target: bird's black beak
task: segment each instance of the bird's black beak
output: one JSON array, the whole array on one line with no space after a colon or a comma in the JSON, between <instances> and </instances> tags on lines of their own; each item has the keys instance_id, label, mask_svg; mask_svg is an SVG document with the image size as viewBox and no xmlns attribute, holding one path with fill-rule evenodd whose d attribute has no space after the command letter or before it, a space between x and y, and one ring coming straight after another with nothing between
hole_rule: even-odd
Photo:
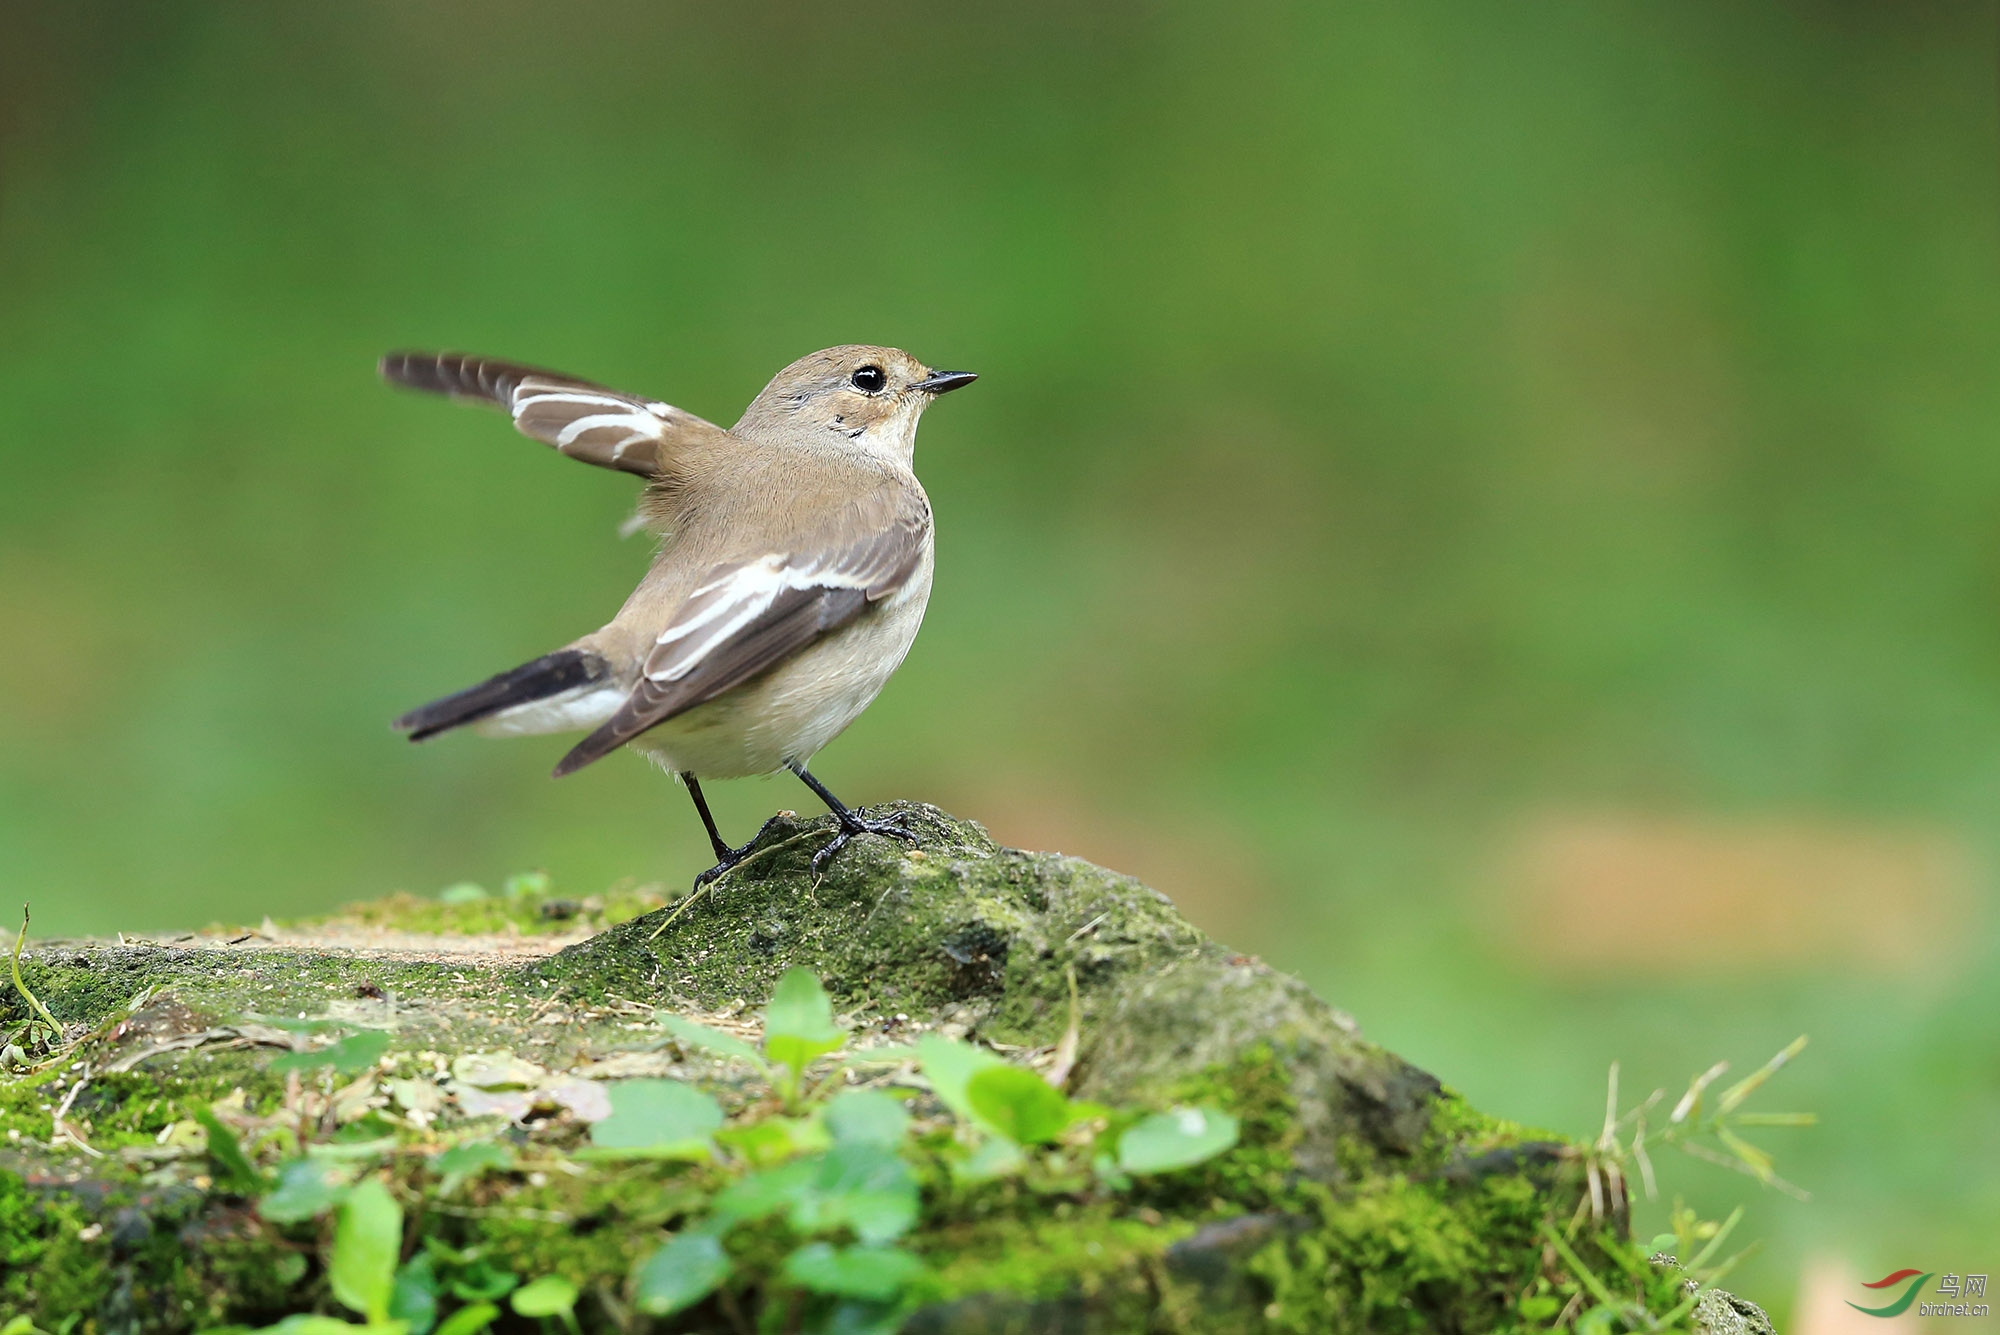
<instances>
[{"instance_id":1,"label":"bird's black beak","mask_svg":"<svg viewBox=\"0 0 2000 1335\"><path fill-rule=\"evenodd\" d=\"M935 371L925 379L911 385L912 389L935 395L946 393L972 383L977 377L976 373L964 371Z\"/></svg>"}]
</instances>

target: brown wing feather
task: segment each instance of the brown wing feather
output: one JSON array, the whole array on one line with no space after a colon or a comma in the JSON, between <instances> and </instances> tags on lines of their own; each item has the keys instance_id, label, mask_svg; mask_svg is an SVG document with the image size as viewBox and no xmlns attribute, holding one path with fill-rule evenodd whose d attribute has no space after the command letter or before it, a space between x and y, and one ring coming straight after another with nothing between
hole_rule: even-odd
<instances>
[{"instance_id":1,"label":"brown wing feather","mask_svg":"<svg viewBox=\"0 0 2000 1335\"><path fill-rule=\"evenodd\" d=\"M687 675L671 682L644 677L618 712L565 755L552 773L559 778L596 760L670 718L758 677L823 636L853 621L866 607L866 596L859 588L789 590L774 601L769 613L709 656Z\"/></svg>"},{"instance_id":2,"label":"brown wing feather","mask_svg":"<svg viewBox=\"0 0 2000 1335\"><path fill-rule=\"evenodd\" d=\"M869 605L902 587L922 561L931 515L920 491L886 528L828 551L721 565L685 600L646 658L641 681L616 714L566 754L553 773L558 778L594 761L651 728L750 681L863 614Z\"/></svg>"},{"instance_id":3,"label":"brown wing feather","mask_svg":"<svg viewBox=\"0 0 2000 1335\"><path fill-rule=\"evenodd\" d=\"M452 352L393 352L381 358L380 374L391 383L459 398L492 403L508 411L521 432L583 462L647 477L657 477L675 453L692 445L727 439L724 429L680 409L564 374L513 362Z\"/></svg>"}]
</instances>

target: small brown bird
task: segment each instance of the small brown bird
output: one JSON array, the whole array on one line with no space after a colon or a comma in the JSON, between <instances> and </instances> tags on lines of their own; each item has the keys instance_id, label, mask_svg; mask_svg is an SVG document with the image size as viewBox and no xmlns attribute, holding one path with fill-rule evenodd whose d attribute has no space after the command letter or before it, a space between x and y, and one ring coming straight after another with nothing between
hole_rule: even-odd
<instances>
[{"instance_id":1,"label":"small brown bird","mask_svg":"<svg viewBox=\"0 0 2000 1335\"><path fill-rule=\"evenodd\" d=\"M662 544L648 572L610 623L556 651L406 714L394 723L416 742L468 723L489 736L588 730L553 771L559 778L627 744L685 782L719 860L696 884L727 871L747 853L721 839L699 783L790 769L829 806L840 828L813 859L816 870L862 832L912 837L893 822L865 820L840 802L805 766L870 704L903 660L920 626L932 583L933 543L931 507L911 468L918 419L935 397L973 382L973 372L935 371L895 348L853 345L813 353L780 371L728 430L666 404L544 370L456 353L392 353L382 359L380 373L391 383L501 405L521 432L577 459L647 478L640 514Z\"/></svg>"}]
</instances>

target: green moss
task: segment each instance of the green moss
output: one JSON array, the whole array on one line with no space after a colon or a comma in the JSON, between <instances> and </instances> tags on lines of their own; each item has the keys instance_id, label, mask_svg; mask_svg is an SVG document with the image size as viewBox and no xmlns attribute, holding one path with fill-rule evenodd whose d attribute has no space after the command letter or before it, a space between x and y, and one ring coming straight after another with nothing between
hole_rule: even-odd
<instances>
[{"instance_id":1,"label":"green moss","mask_svg":"<svg viewBox=\"0 0 2000 1335\"><path fill-rule=\"evenodd\" d=\"M283 1313L287 1299L278 1258L286 1252L243 1208L220 1208L192 1189L149 1190L137 1184L118 1186L97 1180L77 1189L32 1186L20 1178L0 1172L0 1312L30 1314L45 1328L60 1328L67 1319L78 1335L104 1331L178 1331Z\"/></svg>"},{"instance_id":2,"label":"green moss","mask_svg":"<svg viewBox=\"0 0 2000 1335\"><path fill-rule=\"evenodd\" d=\"M1151 1223L1132 1216L1127 1203L1101 1202L1074 1210L1066 1217L1021 1215L926 1230L923 1248L935 1267L917 1288L916 1297L925 1302L944 1302L974 1294L998 1293L1029 1300L1055 1297L1076 1290L1086 1294L1119 1281L1145 1280L1146 1262L1162 1255L1170 1245L1192 1234L1196 1225L1184 1220Z\"/></svg>"},{"instance_id":3,"label":"green moss","mask_svg":"<svg viewBox=\"0 0 2000 1335\"><path fill-rule=\"evenodd\" d=\"M179 1062L159 1058L142 1070L92 1074L73 1099L65 1120L95 1151L110 1154L125 1146L152 1146L160 1130L243 1089L251 1110L272 1105L283 1083L265 1068L265 1059L244 1051L181 1053ZM0 1152L46 1142L53 1136L53 1110L68 1093L75 1070L52 1069L14 1080L0 1080Z\"/></svg>"},{"instance_id":4,"label":"green moss","mask_svg":"<svg viewBox=\"0 0 2000 1335\"><path fill-rule=\"evenodd\" d=\"M1491 1116L1473 1107L1455 1090L1444 1085L1434 1103L1430 1124L1413 1159L1412 1171L1431 1172L1441 1170L1455 1158L1468 1158L1532 1142L1558 1142L1562 1139L1553 1133L1532 1131L1516 1123Z\"/></svg>"},{"instance_id":5,"label":"green moss","mask_svg":"<svg viewBox=\"0 0 2000 1335\"><path fill-rule=\"evenodd\" d=\"M285 929L309 930L331 926L355 927L422 935L566 935L580 930L600 931L661 908L668 900L654 887L619 886L602 894L574 898L561 894L545 883L513 892L454 902L399 893L376 900L346 905L331 915L284 922Z\"/></svg>"},{"instance_id":6,"label":"green moss","mask_svg":"<svg viewBox=\"0 0 2000 1335\"><path fill-rule=\"evenodd\" d=\"M318 1016L335 1001L350 1002L365 991L448 998L455 993L451 973L426 962L397 959L357 959L349 954L306 949L270 949L231 951L218 947L171 949L156 947L95 945L86 949L61 946L39 949L22 963L25 980L63 1024L99 1030L113 1027L139 1007L170 997L194 1021L224 1023L254 1014ZM0 993L0 1024L25 1016L23 1005L10 988Z\"/></svg>"},{"instance_id":7,"label":"green moss","mask_svg":"<svg viewBox=\"0 0 2000 1335\"><path fill-rule=\"evenodd\" d=\"M1371 1182L1343 1198L1310 1184L1300 1193L1318 1206L1315 1227L1269 1245L1249 1267L1269 1285L1268 1317L1274 1330L1318 1333L1332 1330L1403 1331L1483 1331L1507 1324L1513 1299L1540 1266L1535 1231L1549 1209L1546 1197L1525 1177L1492 1178L1465 1191L1395 1176Z\"/></svg>"},{"instance_id":8,"label":"green moss","mask_svg":"<svg viewBox=\"0 0 2000 1335\"><path fill-rule=\"evenodd\" d=\"M109 1246L100 1239L86 1242L81 1235L95 1220L72 1197L39 1195L0 1173L0 1262L0 1296L9 1311L29 1311L54 1317L90 1310L109 1287Z\"/></svg>"},{"instance_id":9,"label":"green moss","mask_svg":"<svg viewBox=\"0 0 2000 1335\"><path fill-rule=\"evenodd\" d=\"M60 1072L52 1069L12 1079L0 1079L0 1153L4 1153L7 1145L24 1139L46 1141L52 1133L52 1111L61 1097Z\"/></svg>"},{"instance_id":10,"label":"green moss","mask_svg":"<svg viewBox=\"0 0 2000 1335\"><path fill-rule=\"evenodd\" d=\"M669 991L708 1009L767 995L777 976L791 964L809 964L848 1009L875 1013L942 1014L967 1005L979 1011L982 1033L999 1042L1053 1044L1069 1020L1067 971L1074 970L1083 992L1086 1025L1121 979L1218 947L1203 944L1164 898L1133 880L1074 859L998 848L976 824L953 822L931 808L898 803L895 811L926 836L915 850L886 839L859 839L817 879L810 873L810 856L832 831L830 819L777 818L764 830L760 852L693 904L636 920L533 966L531 976L550 981L561 996L585 1002Z\"/></svg>"},{"instance_id":11,"label":"green moss","mask_svg":"<svg viewBox=\"0 0 2000 1335\"><path fill-rule=\"evenodd\" d=\"M86 1132L93 1147L106 1152L128 1145L152 1145L161 1130L243 1090L248 1112L269 1111L281 1095L282 1081L267 1070L264 1058L242 1051L186 1053L179 1062L158 1062L158 1068L94 1076L72 1105L70 1119Z\"/></svg>"},{"instance_id":12,"label":"green moss","mask_svg":"<svg viewBox=\"0 0 2000 1335\"><path fill-rule=\"evenodd\" d=\"M25 982L61 1024L94 1026L126 1008L173 974L165 951L125 948L71 952L57 948L37 948L21 960ZM11 987L0 988L0 1024L12 1024L28 1017L28 1006Z\"/></svg>"}]
</instances>

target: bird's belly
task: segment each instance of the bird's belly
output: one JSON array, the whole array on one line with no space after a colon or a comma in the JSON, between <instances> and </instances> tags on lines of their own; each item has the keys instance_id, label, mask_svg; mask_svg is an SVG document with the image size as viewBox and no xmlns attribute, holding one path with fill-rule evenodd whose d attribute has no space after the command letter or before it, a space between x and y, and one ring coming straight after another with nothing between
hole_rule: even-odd
<instances>
[{"instance_id":1,"label":"bird's belly","mask_svg":"<svg viewBox=\"0 0 2000 1335\"><path fill-rule=\"evenodd\" d=\"M634 739L630 746L669 771L719 779L768 774L795 762L802 764L848 726L873 701L905 657L920 626L930 586L928 569L847 627L823 639L752 682L671 719Z\"/></svg>"}]
</instances>

